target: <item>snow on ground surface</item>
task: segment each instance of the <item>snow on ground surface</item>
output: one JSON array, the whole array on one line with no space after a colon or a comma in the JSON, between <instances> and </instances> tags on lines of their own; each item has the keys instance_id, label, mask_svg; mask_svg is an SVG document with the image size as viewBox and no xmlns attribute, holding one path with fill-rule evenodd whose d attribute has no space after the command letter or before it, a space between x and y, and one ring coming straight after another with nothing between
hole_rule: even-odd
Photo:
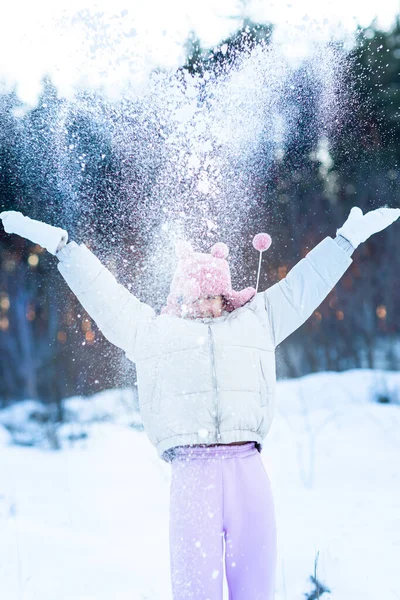
<instances>
[{"instance_id":1,"label":"snow on ground surface","mask_svg":"<svg viewBox=\"0 0 400 600\"><path fill-rule=\"evenodd\" d=\"M88 436L70 444L63 443L60 451L11 445L9 430L12 410L0 411L0 482L0 599L8 600L169 600L168 521L170 466L162 461L134 420L122 417L121 401L126 406L129 394L116 389L88 399L75 398L67 401L68 410L85 422L100 414L96 422L85 426ZM278 524L279 550L276 600L304 600L306 592L313 589L308 578L313 573L315 556L319 551L318 578L332 591L322 599L353 600L399 599L398 568L400 553L400 373L384 373L363 370L312 375L278 383L277 414L263 451L263 458L274 490ZM379 403L378 396L391 398L389 403ZM108 406L117 417L107 416ZM19 409L19 419L24 413L23 403Z\"/></svg>"}]
</instances>

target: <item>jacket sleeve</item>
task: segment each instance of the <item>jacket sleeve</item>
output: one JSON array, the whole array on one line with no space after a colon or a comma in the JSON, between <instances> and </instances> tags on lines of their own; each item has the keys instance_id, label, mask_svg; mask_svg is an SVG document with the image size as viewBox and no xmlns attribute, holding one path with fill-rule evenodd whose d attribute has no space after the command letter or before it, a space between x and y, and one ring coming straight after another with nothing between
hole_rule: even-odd
<instances>
[{"instance_id":1,"label":"jacket sleeve","mask_svg":"<svg viewBox=\"0 0 400 600\"><path fill-rule=\"evenodd\" d=\"M135 360L135 352L137 339L155 317L154 310L146 304L141 302L125 288L117 282L115 278L110 272L84 244L78 245L74 242L71 242L56 254L59 259L58 268L61 274L86 311L96 323L103 334L111 343L124 350L130 360Z\"/></svg>"},{"instance_id":2,"label":"jacket sleeve","mask_svg":"<svg viewBox=\"0 0 400 600\"><path fill-rule=\"evenodd\" d=\"M269 320L275 347L305 322L322 302L340 279L352 262L349 254L335 241L328 236L294 266L285 278L262 293L264 297L264 304Z\"/></svg>"}]
</instances>

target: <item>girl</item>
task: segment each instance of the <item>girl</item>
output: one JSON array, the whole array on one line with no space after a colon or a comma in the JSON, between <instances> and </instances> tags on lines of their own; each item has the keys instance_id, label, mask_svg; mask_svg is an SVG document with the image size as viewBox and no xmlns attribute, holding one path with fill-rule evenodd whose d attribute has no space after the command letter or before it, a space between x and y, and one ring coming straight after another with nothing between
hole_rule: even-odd
<instances>
[{"instance_id":1,"label":"girl","mask_svg":"<svg viewBox=\"0 0 400 600\"><path fill-rule=\"evenodd\" d=\"M285 278L261 294L251 287L236 293L232 288L225 244L214 244L210 254L196 253L187 242L178 246L178 261L166 307L159 316L125 289L85 246L70 242L65 231L30 219L13 211L0 213L6 231L19 234L44 247L59 258L58 268L67 283L108 340L122 349L137 366L140 409L147 434L161 457L172 464L170 515L170 551L173 600L222 600L224 558L230 600L269 600L273 599L276 556L276 535L273 503L269 481L260 456L261 446L273 419L275 391L274 349L310 316L349 267L353 250L371 235L385 228L400 216L400 209L380 208L364 215L359 208L354 208L335 239L327 237L293 268ZM261 252L270 244L267 234L259 234L253 243Z\"/></svg>"}]
</instances>

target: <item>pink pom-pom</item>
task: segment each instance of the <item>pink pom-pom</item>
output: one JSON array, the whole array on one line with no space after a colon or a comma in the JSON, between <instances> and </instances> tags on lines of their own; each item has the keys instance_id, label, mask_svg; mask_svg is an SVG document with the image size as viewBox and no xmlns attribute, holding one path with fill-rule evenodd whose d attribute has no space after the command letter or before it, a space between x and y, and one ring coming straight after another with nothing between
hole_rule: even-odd
<instances>
[{"instance_id":1,"label":"pink pom-pom","mask_svg":"<svg viewBox=\"0 0 400 600\"><path fill-rule=\"evenodd\" d=\"M262 252L266 250L271 246L272 242L272 240L269 234L265 233L259 233L254 236L253 241L253 246L257 251Z\"/></svg>"},{"instance_id":2,"label":"pink pom-pom","mask_svg":"<svg viewBox=\"0 0 400 600\"><path fill-rule=\"evenodd\" d=\"M211 255L216 258L226 259L227 258L229 254L229 250L227 245L221 242L214 244L212 248L211 249Z\"/></svg>"},{"instance_id":3,"label":"pink pom-pom","mask_svg":"<svg viewBox=\"0 0 400 600\"><path fill-rule=\"evenodd\" d=\"M186 241L182 240L178 241L175 245L175 249L176 255L179 259L185 259L190 257L193 253L193 249L190 243Z\"/></svg>"}]
</instances>

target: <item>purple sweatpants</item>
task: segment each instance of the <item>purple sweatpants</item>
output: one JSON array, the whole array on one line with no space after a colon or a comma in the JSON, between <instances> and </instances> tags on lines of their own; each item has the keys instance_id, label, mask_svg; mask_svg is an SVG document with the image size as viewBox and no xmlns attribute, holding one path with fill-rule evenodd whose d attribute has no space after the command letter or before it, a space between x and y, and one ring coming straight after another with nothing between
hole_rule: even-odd
<instances>
[{"instance_id":1,"label":"purple sweatpants","mask_svg":"<svg viewBox=\"0 0 400 600\"><path fill-rule=\"evenodd\" d=\"M206 447L176 447L173 460L170 502L170 551L173 600L223 600L223 562L225 545L225 568L230 600L271 600L274 595L274 584L276 564L276 531L273 501L269 480L260 455L253 441L243 445Z\"/></svg>"}]
</instances>

